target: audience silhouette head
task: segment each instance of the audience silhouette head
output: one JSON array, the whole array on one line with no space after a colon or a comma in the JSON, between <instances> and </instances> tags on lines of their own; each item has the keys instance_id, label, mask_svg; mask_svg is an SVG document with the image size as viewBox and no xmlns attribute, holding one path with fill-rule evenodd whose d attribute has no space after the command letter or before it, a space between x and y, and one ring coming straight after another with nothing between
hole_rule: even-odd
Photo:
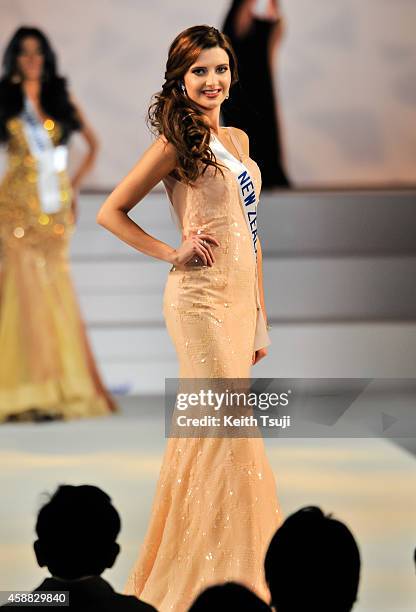
<instances>
[{"instance_id":1,"label":"audience silhouette head","mask_svg":"<svg viewBox=\"0 0 416 612\"><path fill-rule=\"evenodd\" d=\"M59 487L52 497L41 509L38 515L36 526L37 539L34 546L38 564L42 567L46 565L53 576L69 580L87 576L98 576L107 568L112 567L120 550L116 541L121 525L119 514L112 504L109 496L97 487L88 485L75 486L65 485Z\"/></svg>"},{"instance_id":2,"label":"audience silhouette head","mask_svg":"<svg viewBox=\"0 0 416 612\"><path fill-rule=\"evenodd\" d=\"M239 612L270 612L270 607L260 599L251 591L241 584L234 582L227 582L227 583L209 587L199 594L187 612L210 612L214 609L222 610L239 610Z\"/></svg>"},{"instance_id":3,"label":"audience silhouette head","mask_svg":"<svg viewBox=\"0 0 416 612\"><path fill-rule=\"evenodd\" d=\"M360 574L360 556L358 547L350 530L341 522L334 519L329 515L325 516L319 507L305 507L287 518L272 538L265 559L265 575L272 596L271 605L280 612L291 612L305 610L312 612L349 612L356 601Z\"/></svg>"}]
</instances>

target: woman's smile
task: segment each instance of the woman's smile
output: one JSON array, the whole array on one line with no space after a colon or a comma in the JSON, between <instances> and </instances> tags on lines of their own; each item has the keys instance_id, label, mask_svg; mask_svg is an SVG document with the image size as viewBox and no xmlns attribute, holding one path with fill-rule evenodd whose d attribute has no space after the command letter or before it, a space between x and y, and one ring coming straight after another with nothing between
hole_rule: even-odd
<instances>
[{"instance_id":1,"label":"woman's smile","mask_svg":"<svg viewBox=\"0 0 416 612\"><path fill-rule=\"evenodd\" d=\"M208 89L209 88L202 90L202 92L206 97L210 98L214 98L218 96L221 92L222 91L221 88L212 88Z\"/></svg>"}]
</instances>

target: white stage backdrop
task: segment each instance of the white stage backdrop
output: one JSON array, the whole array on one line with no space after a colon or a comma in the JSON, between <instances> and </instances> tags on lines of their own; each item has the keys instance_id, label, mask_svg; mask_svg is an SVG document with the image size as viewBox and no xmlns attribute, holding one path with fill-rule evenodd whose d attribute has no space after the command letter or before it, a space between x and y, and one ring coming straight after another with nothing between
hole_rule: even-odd
<instances>
[{"instance_id":1,"label":"white stage backdrop","mask_svg":"<svg viewBox=\"0 0 416 612\"><path fill-rule=\"evenodd\" d=\"M339 186L401 184L415 183L416 127L414 116L416 97L416 37L416 2L412 0L286 0L281 3L287 22L287 31L277 62L276 86L278 90L289 173L298 186ZM97 167L88 179L87 187L109 189L126 174L151 140L143 119L151 94L159 89L162 83L168 46L177 33L190 25L205 23L219 27L228 6L227 0L51 0L0 0L1 49L19 25L35 25L45 30L58 53L60 72L69 77L70 86L100 136L101 152ZM79 138L74 138L73 158L82 150Z\"/></svg>"}]
</instances>

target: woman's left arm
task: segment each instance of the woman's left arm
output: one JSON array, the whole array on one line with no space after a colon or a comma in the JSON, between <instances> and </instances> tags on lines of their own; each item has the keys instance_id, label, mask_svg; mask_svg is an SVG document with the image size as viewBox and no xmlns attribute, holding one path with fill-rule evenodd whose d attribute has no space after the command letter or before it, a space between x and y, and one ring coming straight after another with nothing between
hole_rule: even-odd
<instances>
[{"instance_id":1,"label":"woman's left arm","mask_svg":"<svg viewBox=\"0 0 416 612\"><path fill-rule=\"evenodd\" d=\"M257 235L257 264L258 286L260 303L264 317L264 320L267 326L267 315L265 307L263 283L262 256L262 252L260 240ZM243 131L237 128L232 128L239 139L245 154L249 157L249 139L247 134ZM264 347L253 352L252 359L252 365L256 364L268 354L268 347Z\"/></svg>"},{"instance_id":2,"label":"woman's left arm","mask_svg":"<svg viewBox=\"0 0 416 612\"><path fill-rule=\"evenodd\" d=\"M265 305L264 295L263 280L262 257L262 251L259 237L257 240L257 264L258 278L259 296L260 302L264 317L264 320L267 326L267 315Z\"/></svg>"},{"instance_id":3,"label":"woman's left arm","mask_svg":"<svg viewBox=\"0 0 416 612\"><path fill-rule=\"evenodd\" d=\"M265 324L267 325L267 315L265 307L264 295L263 284L262 261L262 251L260 241L258 238L257 243L257 265L258 279L259 297L262 310L264 317ZM253 352L252 359L252 365L256 364L263 358L268 354L268 348L264 347Z\"/></svg>"},{"instance_id":4,"label":"woman's left arm","mask_svg":"<svg viewBox=\"0 0 416 612\"><path fill-rule=\"evenodd\" d=\"M71 102L75 108L82 127L81 128L80 132L87 145L87 151L76 171L71 179L71 185L73 193L72 204L72 210L74 217L75 222L78 216L78 192L85 176L92 168L95 163L99 147L98 140L95 132L91 126L84 113L81 109L79 104L72 95L70 96Z\"/></svg>"},{"instance_id":5,"label":"woman's left arm","mask_svg":"<svg viewBox=\"0 0 416 612\"><path fill-rule=\"evenodd\" d=\"M95 162L97 155L99 146L97 137L95 132L91 126L84 113L81 109L79 104L71 95L71 102L75 107L77 114L82 126L80 132L86 143L88 148L87 152L83 158L77 170L71 180L72 187L76 191L78 191L85 175L91 170Z\"/></svg>"}]
</instances>

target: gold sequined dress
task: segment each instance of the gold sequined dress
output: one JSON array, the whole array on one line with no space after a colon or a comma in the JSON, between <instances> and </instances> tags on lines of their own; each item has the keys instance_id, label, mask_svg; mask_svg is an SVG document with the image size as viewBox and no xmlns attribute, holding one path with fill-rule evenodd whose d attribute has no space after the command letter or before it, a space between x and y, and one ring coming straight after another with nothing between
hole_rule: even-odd
<instances>
[{"instance_id":1,"label":"gold sequined dress","mask_svg":"<svg viewBox=\"0 0 416 612\"><path fill-rule=\"evenodd\" d=\"M0 420L29 418L33 415L68 419L108 414L116 406L104 388L92 356L71 280L68 259L68 243L74 227L71 210L71 187L66 171L60 171L58 175L61 204L59 211L52 214L42 212L37 188L38 176L36 159L31 153L21 119L17 117L8 120L7 168L0 185ZM60 125L49 119L44 124L55 147L59 143Z\"/></svg>"},{"instance_id":2,"label":"gold sequined dress","mask_svg":"<svg viewBox=\"0 0 416 612\"><path fill-rule=\"evenodd\" d=\"M129 577L125 592L139 596L162 612L185 612L198 593L210 584L232 580L245 584L268 602L269 593L263 578L263 560L270 539L281 522L274 476L261 437L175 438L168 438L151 513L150 523L136 563ZM179 378L250 378L256 320L256 274L250 235L240 203L236 180L230 171L224 169L225 177L209 168L191 187L169 176L164 179L165 188L180 221L185 235L203 230L217 238L221 246L214 248L215 262L212 267L202 266L181 270L173 266L169 273L164 294L164 315L168 330L176 349L180 367ZM239 149L242 160L254 178L257 197L260 191L261 177L257 164Z\"/></svg>"}]
</instances>

